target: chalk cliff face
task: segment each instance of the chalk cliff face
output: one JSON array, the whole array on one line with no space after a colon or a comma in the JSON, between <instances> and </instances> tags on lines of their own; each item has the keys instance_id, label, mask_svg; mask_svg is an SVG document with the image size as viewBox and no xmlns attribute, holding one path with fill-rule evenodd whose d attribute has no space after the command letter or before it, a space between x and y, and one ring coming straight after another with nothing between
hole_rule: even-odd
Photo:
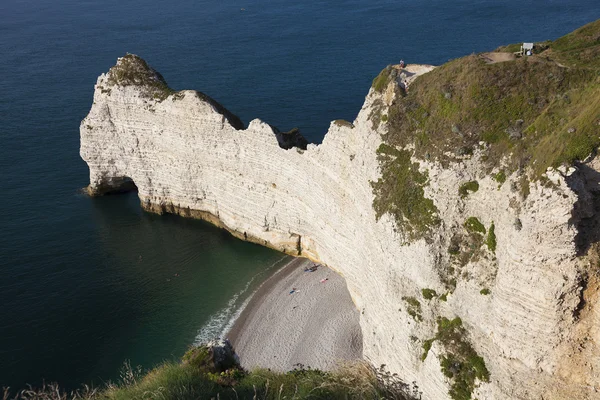
<instances>
[{"instance_id":1,"label":"chalk cliff face","mask_svg":"<svg viewBox=\"0 0 600 400\"><path fill-rule=\"evenodd\" d=\"M229 230L235 235L295 255L300 255L325 263L345 277L354 302L361 313L364 356L376 366L383 364L407 382L416 382L425 399L448 399L452 380L442 373L439 362L446 354L440 340L434 340L425 358L423 344L436 336L438 317L461 318L465 339L483 359L489 371L489 382L480 382L472 396L481 399L536 399L599 398L598 348L600 315L595 303L597 282L584 273L590 259L577 256L585 252L582 235L595 224L594 199L599 188L595 160L576 168L547 172L552 185L532 183L526 201L514 189L514 173L501 185L483 168L478 152L446 167L420 160L420 169L428 172L429 181L424 194L436 204L441 224L431 237L408 243L389 214L376 219L372 183L381 177L377 151L387 124L374 124L371 117L376 107L381 114L395 97L396 79L380 93L371 89L354 122L333 121L321 145L308 144L306 150L288 145L290 141L302 147L302 139L287 137L256 118L245 129L239 120L206 96L194 91L170 92L161 77L136 56L127 55L97 81L93 106L81 125L81 156L90 168L90 194L129 189L135 183L144 209L203 218ZM448 247L469 217L476 217L488 231L493 222L497 248L482 249L476 261L468 262L453 292L447 294L446 300L424 298L423 288L435 290L438 295L447 292L440 269L449 259ZM463 197L457 190L464 182L478 180L479 190ZM431 67L409 66L408 70L420 75ZM132 68L141 78L124 74Z\"/></svg>"}]
</instances>

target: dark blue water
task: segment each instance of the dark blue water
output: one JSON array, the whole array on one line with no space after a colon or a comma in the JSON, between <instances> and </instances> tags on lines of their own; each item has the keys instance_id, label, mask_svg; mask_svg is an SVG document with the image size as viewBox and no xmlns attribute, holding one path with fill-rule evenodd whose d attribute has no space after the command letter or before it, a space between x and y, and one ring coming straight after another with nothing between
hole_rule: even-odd
<instances>
[{"instance_id":1,"label":"dark blue water","mask_svg":"<svg viewBox=\"0 0 600 400\"><path fill-rule=\"evenodd\" d=\"M198 89L216 98L245 121L259 117L286 130L298 126L311 141L320 141L331 119L354 119L373 78L385 65L399 61L439 64L464 54L492 49L502 44L555 38L600 17L600 4L597 0L543 1L524 0L446 1L333 0L304 2L285 0L226 1L186 0L174 2L130 0L1 0L0 9L0 276L0 385L20 386L47 378L69 386L114 378L124 359L148 368L164 359L177 358L198 337L220 330L226 317L281 258L280 254L238 240L201 222L142 214L133 195L90 199L76 191L87 184L87 167L78 154L78 124L90 108L95 79L128 51L140 55L164 75L174 89Z\"/></svg>"}]
</instances>

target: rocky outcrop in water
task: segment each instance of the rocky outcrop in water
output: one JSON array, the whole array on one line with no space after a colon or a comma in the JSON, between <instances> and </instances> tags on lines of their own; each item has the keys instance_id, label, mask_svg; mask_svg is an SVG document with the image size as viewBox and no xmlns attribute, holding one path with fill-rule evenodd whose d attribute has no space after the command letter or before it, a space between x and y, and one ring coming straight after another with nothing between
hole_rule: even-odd
<instances>
[{"instance_id":1,"label":"rocky outcrop in water","mask_svg":"<svg viewBox=\"0 0 600 400\"><path fill-rule=\"evenodd\" d=\"M398 94L398 79L379 82L379 90L370 90L358 115L352 123L333 122L321 145L304 144L298 135L288 136L256 118L246 128L238 119L207 96L195 91L172 92L161 77L137 56L127 55L97 81L92 109L81 124L81 155L90 168L89 193L95 195L137 187L141 205L148 211L203 218L244 239L327 264L345 277L354 302L361 313L364 356L375 365L384 364L407 382L415 381L426 399L465 398L467 392L480 399L536 399L599 398L598 352L600 315L595 302L599 285L589 272L590 258L578 257L592 245L591 235L597 222L598 169L596 160L575 168L548 171L546 184L531 182L526 200L519 191L517 172L497 180L482 162L480 149L445 166L428 160L414 160L428 181L423 194L434 203L439 223L433 235L410 241L388 212L378 218L373 206L373 183L382 177L378 152L386 129L387 110ZM429 67L413 66L406 69L411 78L430 71ZM462 271L458 279L449 277L448 268L459 263Z\"/></svg>"}]
</instances>

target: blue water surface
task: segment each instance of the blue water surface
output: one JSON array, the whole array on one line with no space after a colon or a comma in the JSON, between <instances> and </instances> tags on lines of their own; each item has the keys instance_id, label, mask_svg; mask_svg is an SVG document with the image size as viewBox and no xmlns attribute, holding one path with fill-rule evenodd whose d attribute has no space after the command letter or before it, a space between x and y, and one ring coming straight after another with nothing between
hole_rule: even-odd
<instances>
[{"instance_id":1,"label":"blue water surface","mask_svg":"<svg viewBox=\"0 0 600 400\"><path fill-rule=\"evenodd\" d=\"M453 58L510 43L555 38L600 17L600 3L596 0L452 0L328 0L298 1L284 0L181 1L131 0L4 0L0 1L0 289L0 386L22 387L26 383L38 384L45 378L73 387L85 381L98 384L115 377L124 359L148 368L166 359L177 359L200 333L219 332L226 317L283 258L278 253L231 238L228 234L201 222L142 213L134 195L90 199L77 191L88 183L88 169L79 156L79 123L91 106L94 81L128 51L144 57L176 89L196 89L211 95L247 122L257 117L286 130L297 126L311 141L320 142L332 119L354 119L374 76L386 65L400 61L439 64Z\"/></svg>"}]
</instances>

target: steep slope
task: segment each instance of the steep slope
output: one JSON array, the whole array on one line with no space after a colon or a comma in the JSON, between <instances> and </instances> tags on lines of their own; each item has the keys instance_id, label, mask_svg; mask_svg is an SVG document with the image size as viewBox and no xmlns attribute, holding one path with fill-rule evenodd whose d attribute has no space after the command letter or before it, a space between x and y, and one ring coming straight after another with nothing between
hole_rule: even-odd
<instances>
[{"instance_id":1,"label":"steep slope","mask_svg":"<svg viewBox=\"0 0 600 400\"><path fill-rule=\"evenodd\" d=\"M206 96L194 91L172 92L161 77L137 56L127 55L97 81L93 106L81 125L81 155L90 168L90 195L130 189L134 183L144 209L206 219L241 237L288 253L320 260L343 275L361 316L364 356L375 365L384 364L408 382L415 381L426 398L532 399L599 398L600 378L594 367L599 362L596 266L598 169L595 157L578 163L598 146L598 74L589 61L582 67L560 65L541 56L489 65L475 57L457 60L434 70L427 66L389 67L376 79L355 122L333 121L321 146L281 145L280 132L260 120L253 120L245 130L237 118ZM555 57L563 50L549 46ZM306 144L294 134L296 145ZM522 95L534 91L533 100Z\"/></svg>"}]
</instances>

